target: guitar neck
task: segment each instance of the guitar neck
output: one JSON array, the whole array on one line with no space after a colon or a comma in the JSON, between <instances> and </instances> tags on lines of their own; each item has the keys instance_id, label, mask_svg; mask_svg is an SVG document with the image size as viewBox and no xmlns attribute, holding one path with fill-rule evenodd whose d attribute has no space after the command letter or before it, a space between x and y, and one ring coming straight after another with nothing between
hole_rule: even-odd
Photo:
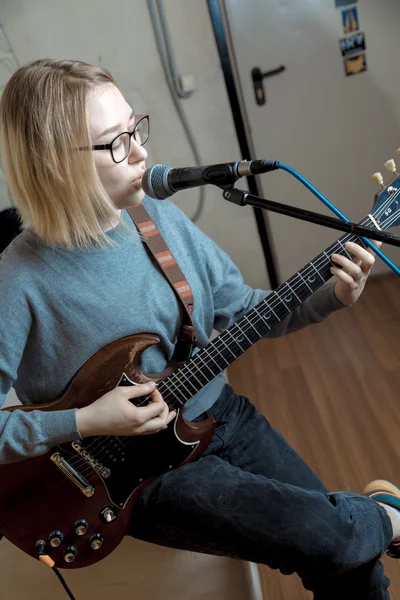
<instances>
[{"instance_id":1,"label":"guitar neck","mask_svg":"<svg viewBox=\"0 0 400 600\"><path fill-rule=\"evenodd\" d=\"M344 244L349 241L359 241L358 236L347 234L336 241L283 284L211 342L178 368L157 386L171 410L181 407L193 396L258 341L266 335L317 290L332 277L330 270L331 264L331 256L335 254L341 254L351 258ZM359 224L372 229L376 228L372 220L368 217Z\"/></svg>"}]
</instances>

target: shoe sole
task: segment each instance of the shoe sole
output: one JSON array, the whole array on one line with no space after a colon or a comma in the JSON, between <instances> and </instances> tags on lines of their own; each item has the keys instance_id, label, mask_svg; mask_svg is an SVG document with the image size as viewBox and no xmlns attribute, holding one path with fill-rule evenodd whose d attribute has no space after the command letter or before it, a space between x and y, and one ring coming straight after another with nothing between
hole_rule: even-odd
<instances>
[{"instance_id":1,"label":"shoe sole","mask_svg":"<svg viewBox=\"0 0 400 600\"><path fill-rule=\"evenodd\" d=\"M363 493L371 498L378 495L385 494L397 499L400 504L400 489L388 481L384 480L375 480L366 486Z\"/></svg>"}]
</instances>

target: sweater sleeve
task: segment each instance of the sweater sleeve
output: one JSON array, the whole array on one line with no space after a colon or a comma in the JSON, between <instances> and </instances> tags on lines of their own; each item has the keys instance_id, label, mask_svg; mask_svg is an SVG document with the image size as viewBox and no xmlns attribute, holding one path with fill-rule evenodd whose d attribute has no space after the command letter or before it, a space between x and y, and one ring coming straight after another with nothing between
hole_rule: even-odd
<instances>
[{"instance_id":1,"label":"sweater sleeve","mask_svg":"<svg viewBox=\"0 0 400 600\"><path fill-rule=\"evenodd\" d=\"M5 410L0 410L0 464L12 462L44 453L54 445L80 438L76 423L76 409L61 411L45 411L35 410L27 412L16 410L12 412ZM19 365L30 333L32 319L29 303L26 297L20 274L15 272L12 278L12 269L5 267L3 260L4 252L0 261L0 406L3 406L7 395L17 378Z\"/></svg>"},{"instance_id":2,"label":"sweater sleeve","mask_svg":"<svg viewBox=\"0 0 400 600\"><path fill-rule=\"evenodd\" d=\"M204 249L204 256L207 256L207 265L209 277L213 291L215 314L214 326L216 330L223 331L263 300L271 291L252 288L245 284L242 276L239 270L227 254L208 238L203 237ZM337 310L345 307L336 297L331 282L324 285L310 296L299 306L272 329L265 337L274 338L291 333L310 325L324 320Z\"/></svg>"}]
</instances>

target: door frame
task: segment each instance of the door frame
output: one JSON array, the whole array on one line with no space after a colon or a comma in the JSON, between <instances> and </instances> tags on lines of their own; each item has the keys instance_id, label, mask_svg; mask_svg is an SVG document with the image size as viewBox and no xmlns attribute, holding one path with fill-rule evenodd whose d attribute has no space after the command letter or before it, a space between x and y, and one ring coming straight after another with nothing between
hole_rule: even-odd
<instances>
[{"instance_id":1,"label":"door frame","mask_svg":"<svg viewBox=\"0 0 400 600\"><path fill-rule=\"evenodd\" d=\"M235 77L234 62L234 57L230 40L226 11L222 0L207 0L208 7L225 82L231 110L241 154L242 160L254 160L254 155L252 142L245 125L239 91L240 85ZM255 218L269 278L271 288L276 289L279 284L276 262L272 245L268 216L259 208L253 208ZM255 176L247 176L248 190L252 195L260 196L258 183Z\"/></svg>"}]
</instances>

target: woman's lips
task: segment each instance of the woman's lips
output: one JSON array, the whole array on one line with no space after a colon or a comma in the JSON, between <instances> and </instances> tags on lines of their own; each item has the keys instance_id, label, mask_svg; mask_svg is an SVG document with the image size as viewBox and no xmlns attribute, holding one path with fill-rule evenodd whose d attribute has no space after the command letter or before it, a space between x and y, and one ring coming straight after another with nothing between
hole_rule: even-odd
<instances>
[{"instance_id":1,"label":"woman's lips","mask_svg":"<svg viewBox=\"0 0 400 600\"><path fill-rule=\"evenodd\" d=\"M142 179L143 175L141 175L135 179L131 182L133 184L131 185L137 186L141 186L142 182Z\"/></svg>"}]
</instances>

